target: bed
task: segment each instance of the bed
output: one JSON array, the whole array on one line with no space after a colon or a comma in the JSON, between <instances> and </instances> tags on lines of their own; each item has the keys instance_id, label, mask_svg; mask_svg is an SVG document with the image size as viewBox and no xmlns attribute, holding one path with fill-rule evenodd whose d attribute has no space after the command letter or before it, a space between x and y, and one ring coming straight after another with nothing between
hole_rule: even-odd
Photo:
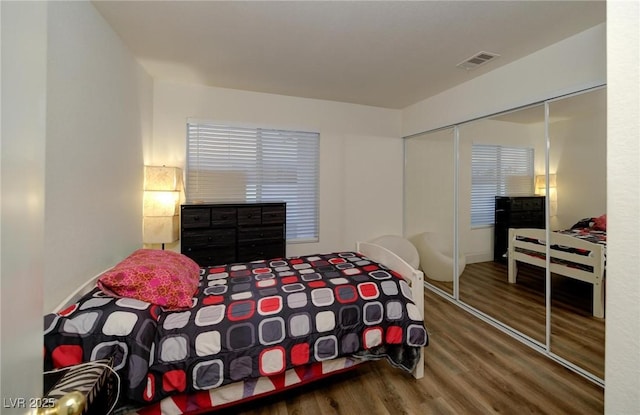
<instances>
[{"instance_id":1,"label":"bed","mask_svg":"<svg viewBox=\"0 0 640 415\"><path fill-rule=\"evenodd\" d=\"M170 310L166 307L136 299L110 297L93 282L73 296L64 308L45 316L45 369L71 366L82 362L110 357L121 380L120 394L124 398L117 413L158 414L197 414L264 396L348 370L364 362L383 358L419 379L424 373L424 348L429 340L423 321L423 274L383 247L369 243L359 243L355 251L258 261L199 269L198 289L190 307Z\"/></svg>"},{"instance_id":2,"label":"bed","mask_svg":"<svg viewBox=\"0 0 640 415\"><path fill-rule=\"evenodd\" d=\"M606 228L595 226L587 219L579 222L570 229L566 230L549 232L550 242L550 272L589 283L593 285L593 317L604 318L604 300L606 249ZM546 229L515 228L510 228L508 242L508 282L516 283L519 262L546 268Z\"/></svg>"}]
</instances>

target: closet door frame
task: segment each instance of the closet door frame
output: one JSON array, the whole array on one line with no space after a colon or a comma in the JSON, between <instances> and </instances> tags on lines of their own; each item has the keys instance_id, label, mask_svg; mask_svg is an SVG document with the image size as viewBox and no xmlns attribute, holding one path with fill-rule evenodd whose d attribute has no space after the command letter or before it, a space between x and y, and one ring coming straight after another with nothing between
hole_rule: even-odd
<instances>
[{"instance_id":1,"label":"closet door frame","mask_svg":"<svg viewBox=\"0 0 640 415\"><path fill-rule=\"evenodd\" d=\"M549 152L551 140L549 128L550 122L550 104L568 98L605 88L605 84L554 97L518 107L426 131L403 137L404 164L403 179L406 183L407 157L407 140L415 137L448 129L453 129L454 162L453 167L454 192L453 249L453 294L448 293L425 280L424 287L449 300L474 316L496 328L542 354L600 386L605 387L604 379L598 377L579 366L554 353L551 346L551 285L550 258L550 202L549 198L545 198L545 234L547 242L545 248L546 253L545 264L545 339L544 343L534 340L506 324L466 303L460 299L459 279L458 275L459 235L459 178L460 162L459 158L460 132L459 127L476 121L501 115L539 105L544 105L545 174L547 185L547 194L549 194ZM406 204L406 186L403 184L403 204ZM403 229L406 237L406 219L403 214ZM403 210L406 214L406 205Z\"/></svg>"}]
</instances>

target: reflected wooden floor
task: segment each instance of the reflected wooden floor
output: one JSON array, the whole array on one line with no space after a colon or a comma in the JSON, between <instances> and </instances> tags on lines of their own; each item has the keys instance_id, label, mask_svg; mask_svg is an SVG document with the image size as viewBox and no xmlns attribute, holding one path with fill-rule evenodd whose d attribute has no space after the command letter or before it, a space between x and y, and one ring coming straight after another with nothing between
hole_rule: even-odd
<instances>
[{"instance_id":1,"label":"reflected wooden floor","mask_svg":"<svg viewBox=\"0 0 640 415\"><path fill-rule=\"evenodd\" d=\"M545 344L545 310L544 269L525 264L519 265L518 284L508 284L507 279L507 266L493 261L467 265L460 279L460 299L477 309L496 318L535 340ZM555 354L577 364L602 379L604 375L605 320L592 317L592 285L552 273L551 349ZM452 291L452 283L428 281L434 285L448 292Z\"/></svg>"},{"instance_id":2,"label":"reflected wooden floor","mask_svg":"<svg viewBox=\"0 0 640 415\"><path fill-rule=\"evenodd\" d=\"M469 314L460 308L426 289L425 296L426 323L430 337L430 344L425 350L425 377L417 381L408 374L392 367L385 361L366 363L351 371L293 390L228 409L216 414L265 415L365 414L370 415L474 414L578 414L583 415L602 414L604 410L604 390Z\"/></svg>"}]
</instances>

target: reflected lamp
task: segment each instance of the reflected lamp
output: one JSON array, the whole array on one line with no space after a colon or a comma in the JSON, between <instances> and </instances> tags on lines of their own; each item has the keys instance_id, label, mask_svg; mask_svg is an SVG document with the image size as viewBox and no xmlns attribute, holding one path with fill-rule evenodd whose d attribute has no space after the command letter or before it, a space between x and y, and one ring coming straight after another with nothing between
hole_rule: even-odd
<instances>
[{"instance_id":1,"label":"reflected lamp","mask_svg":"<svg viewBox=\"0 0 640 415\"><path fill-rule=\"evenodd\" d=\"M550 216L557 216L557 174L549 174L549 185L548 187L549 191L548 198L549 202ZM535 178L535 195L541 195L546 196L547 194L546 175L537 175Z\"/></svg>"}]
</instances>

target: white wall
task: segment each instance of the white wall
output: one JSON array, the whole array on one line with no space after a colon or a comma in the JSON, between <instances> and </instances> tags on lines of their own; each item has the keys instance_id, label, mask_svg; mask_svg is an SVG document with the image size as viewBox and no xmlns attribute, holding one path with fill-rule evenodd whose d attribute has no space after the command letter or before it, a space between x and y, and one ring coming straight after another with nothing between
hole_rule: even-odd
<instances>
[{"instance_id":1,"label":"white wall","mask_svg":"<svg viewBox=\"0 0 640 415\"><path fill-rule=\"evenodd\" d=\"M369 239L382 234L402 232L402 142L400 138L400 111L349 104L243 91L158 81L154 85L154 139L144 145L146 163L184 167L186 146L186 122L189 117L208 120L289 129L316 131L320 133L320 241L316 243L287 245L287 255L298 255L354 248L357 240ZM180 250L177 243L171 249Z\"/></svg>"},{"instance_id":2,"label":"white wall","mask_svg":"<svg viewBox=\"0 0 640 415\"><path fill-rule=\"evenodd\" d=\"M142 140L151 134L152 96L152 80L136 62L118 37L88 2L2 2L2 222L1 281L2 333L1 368L3 413L25 413L24 409L4 407L5 400L42 396L42 316L85 281L100 271L113 265L141 244L142 174Z\"/></svg>"},{"instance_id":3,"label":"white wall","mask_svg":"<svg viewBox=\"0 0 640 415\"><path fill-rule=\"evenodd\" d=\"M0 2L2 55L1 98L2 117L1 136L1 191L0 310L1 323L0 380L1 399L40 396L42 387L42 314L44 269L43 258L44 242L45 186L46 86L47 64L47 4L43 2L34 3ZM17 408L2 408L2 414L19 414L27 411Z\"/></svg>"},{"instance_id":4,"label":"white wall","mask_svg":"<svg viewBox=\"0 0 640 415\"><path fill-rule=\"evenodd\" d=\"M608 225L606 314L607 313L605 356L605 414L615 415L640 414L640 311L640 235L640 121L640 26L640 3L636 1L621 1L611 0L607 2L608 74L608 144L607 149Z\"/></svg>"},{"instance_id":5,"label":"white wall","mask_svg":"<svg viewBox=\"0 0 640 415\"><path fill-rule=\"evenodd\" d=\"M142 196L143 162L142 142L151 136L152 96L152 80L135 60L120 39L89 2L50 2L49 7L48 27L47 132L46 156L45 277L45 310L50 310L83 282L119 261L135 249L142 246Z\"/></svg>"},{"instance_id":6,"label":"white wall","mask_svg":"<svg viewBox=\"0 0 640 415\"><path fill-rule=\"evenodd\" d=\"M404 235L410 238L422 232L437 232L443 239L439 242L444 246L453 247L454 218L455 214L454 203L454 178L453 174L454 154L453 129L447 129L420 135L408 139L405 143L405 204Z\"/></svg>"},{"instance_id":7,"label":"white wall","mask_svg":"<svg viewBox=\"0 0 640 415\"><path fill-rule=\"evenodd\" d=\"M430 98L403 109L403 137L440 127L451 125L540 101L553 97L606 83L606 47L605 24L601 24L532 54Z\"/></svg>"}]
</instances>

